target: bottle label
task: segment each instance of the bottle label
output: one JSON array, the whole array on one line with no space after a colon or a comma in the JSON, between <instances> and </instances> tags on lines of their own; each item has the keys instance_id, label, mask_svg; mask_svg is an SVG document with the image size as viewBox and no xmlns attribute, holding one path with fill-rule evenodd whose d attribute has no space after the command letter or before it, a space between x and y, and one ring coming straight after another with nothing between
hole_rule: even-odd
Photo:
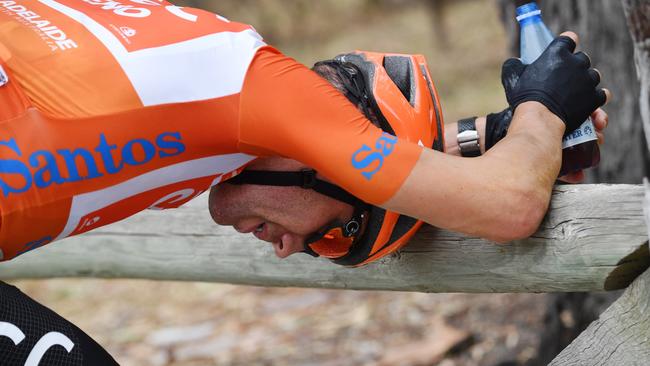
<instances>
[{"instance_id":1,"label":"bottle label","mask_svg":"<svg viewBox=\"0 0 650 366\"><path fill-rule=\"evenodd\" d=\"M591 119L587 119L574 131L563 138L562 145L563 149L570 147L593 140L597 140L597 136Z\"/></svg>"}]
</instances>

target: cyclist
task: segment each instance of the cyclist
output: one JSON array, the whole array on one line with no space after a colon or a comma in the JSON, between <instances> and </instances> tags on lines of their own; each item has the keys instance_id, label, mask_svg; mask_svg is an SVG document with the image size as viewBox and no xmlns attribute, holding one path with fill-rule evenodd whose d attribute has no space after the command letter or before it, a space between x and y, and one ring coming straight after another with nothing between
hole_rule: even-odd
<instances>
[{"instance_id":1,"label":"cyclist","mask_svg":"<svg viewBox=\"0 0 650 366\"><path fill-rule=\"evenodd\" d=\"M61 0L23 3L0 2L0 52L6 83L0 90L2 104L0 186L2 192L0 242L4 260L53 241L109 224L147 208L175 208L215 185L234 176L257 157L282 156L302 162L360 201L425 221L433 225L503 242L532 234L545 213L560 157L557 138L606 101L606 91L596 88L600 77L583 53L572 53L576 43L570 37L560 37L539 61L528 67L510 62L507 72L522 79L506 91L515 114L505 141L478 159L462 159L422 146L420 139L433 139L431 145L442 151L443 136L439 104L423 58L397 58L393 69L410 70L410 96L420 98L421 104L405 102L384 111L386 121L376 128L350 101L316 74L266 44L252 28L197 9L180 8L163 1L134 1L117 6L118 2ZM382 60L369 58L355 63L375 82L381 81ZM397 101L399 85L390 91L371 86L370 95L383 94L372 103ZM424 120L429 129L408 121L428 115ZM547 83L534 80L539 74L547 75ZM445 202L451 202L455 210L449 210Z\"/></svg>"},{"instance_id":2,"label":"cyclist","mask_svg":"<svg viewBox=\"0 0 650 366\"><path fill-rule=\"evenodd\" d=\"M316 187L316 191L293 186L302 186L306 180L304 176L313 171L300 161L279 157L266 157L251 163L243 173L221 185L212 187L209 203L211 215L217 224L234 226L239 232L252 233L258 238L272 243L277 256L281 258L300 252L328 257L338 264L359 265L379 258L401 247L420 224L416 220L367 205L330 187ZM403 95L397 94L397 100L390 100L385 91L367 91L363 88L372 89L372 81L367 76L384 77L383 86L391 85L396 93L397 88L412 90L410 97L421 91L424 99L429 93L412 85L402 88L387 79L388 71L400 82L400 74L409 75L409 67L395 68L393 64L409 58L404 55L385 55L362 52L357 52L317 63L313 69L333 85L364 113L373 124L379 126L386 120L381 110L396 109ZM512 109L507 107L504 111L479 118L473 117L445 126L444 150L447 155L473 157L482 155L505 137L512 120ZM447 202L419 202L417 206L440 210L458 218L463 212L455 213L457 203L467 204L466 200L486 199L486 194L478 189ZM600 143L604 142L603 132L608 122L608 115L600 108L591 114ZM410 121L409 131L425 130L424 134L416 135L420 142L427 141L431 146L432 132L426 129L428 118L423 121ZM503 233L497 240L515 239L517 234L512 227L497 225L487 229ZM584 179L583 171L579 171L560 178L566 182L576 183ZM322 240L329 230L339 231L329 233L340 238L349 224L356 231L336 240ZM524 202L515 213L525 214L530 205ZM380 100L381 105L364 102L364 95L371 95L371 100ZM463 141L464 132L472 131L474 140ZM466 230L476 228L463 222L469 218L457 220ZM490 201L491 205L485 207L484 214L488 214L497 202ZM504 67L504 80L513 72L509 67ZM493 200L501 200L507 191L501 191ZM455 177L438 177L440 182ZM467 159L455 160L462 165ZM537 228L537 220L530 223ZM358 216L366 212L365 218ZM415 109L409 105L406 110ZM506 80L506 88L511 88ZM504 218L496 218L497 223Z\"/></svg>"},{"instance_id":3,"label":"cyclist","mask_svg":"<svg viewBox=\"0 0 650 366\"><path fill-rule=\"evenodd\" d=\"M37 2L0 1L0 192L0 247L5 260L58 239L80 234L147 209L177 207L223 181L235 183L213 191L211 209L217 222L235 225L240 231L256 231L259 237L274 242L280 255L296 250L323 255L345 265L361 265L395 250L416 230L417 218L437 226L501 241L528 236L535 230L547 208L551 190L560 167L560 138L607 101L608 91L596 88L600 78L583 53L573 53L578 38L570 33L558 38L538 61L526 67L512 60L503 65L506 94L513 114L510 124L506 113L493 115L483 131L482 118L475 121L494 146L481 157L466 160L443 152L444 142L439 104L424 60L418 56L354 53L327 63L324 67L338 73L349 88L337 90L321 77L265 44L252 28L197 9L176 7L164 1L141 0L126 2L44 0ZM7 285L2 285L1 327L2 355L11 355L4 365L27 360L67 364L98 364L115 362L80 331ZM266 206L267 211L233 215L233 196L240 208L259 192L270 192L258 197L282 207ZM599 126L606 124L606 114L596 111ZM304 200L285 200L288 195Z\"/></svg>"}]
</instances>

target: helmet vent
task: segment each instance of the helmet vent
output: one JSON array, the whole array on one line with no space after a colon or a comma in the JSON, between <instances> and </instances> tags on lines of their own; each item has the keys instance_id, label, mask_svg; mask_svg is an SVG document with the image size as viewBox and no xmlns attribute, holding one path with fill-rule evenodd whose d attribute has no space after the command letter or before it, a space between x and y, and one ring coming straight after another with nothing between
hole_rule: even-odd
<instances>
[{"instance_id":1,"label":"helmet vent","mask_svg":"<svg viewBox=\"0 0 650 366\"><path fill-rule=\"evenodd\" d=\"M385 56L383 62L383 66L389 76L397 86L407 101L413 106L415 105L415 98L412 64L409 57L401 56Z\"/></svg>"}]
</instances>

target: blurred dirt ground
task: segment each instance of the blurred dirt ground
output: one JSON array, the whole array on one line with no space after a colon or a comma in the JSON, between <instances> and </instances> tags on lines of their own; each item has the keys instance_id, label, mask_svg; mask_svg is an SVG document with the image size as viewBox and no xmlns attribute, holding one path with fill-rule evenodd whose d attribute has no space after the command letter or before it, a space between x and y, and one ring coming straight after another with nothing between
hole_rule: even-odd
<instances>
[{"instance_id":1,"label":"blurred dirt ground","mask_svg":"<svg viewBox=\"0 0 650 366\"><path fill-rule=\"evenodd\" d=\"M469 295L465 294L433 294L249 287L217 284L116 280L66 279L14 282L20 289L75 323L95 338L123 365L141 366L148 365L190 366L207 365L498 365L523 365L537 353L546 299L544 295L524 294ZM328 1L287 0L183 1L215 10L232 19L253 24L267 40L286 53L307 64L355 49L425 54L441 97L446 121L501 110L505 105L499 80L501 62L506 58L506 39L499 22L494 1L453 1L445 11L442 27L433 27L431 10L421 0L332 0Z\"/></svg>"},{"instance_id":2,"label":"blurred dirt ground","mask_svg":"<svg viewBox=\"0 0 650 366\"><path fill-rule=\"evenodd\" d=\"M254 287L201 283L163 282L135 280L58 279L45 281L17 281L12 283L80 327L102 344L123 366L156 365L183 366L216 365L432 365L450 366L493 365L508 361L511 365L524 364L536 355L546 301L542 294L435 294Z\"/></svg>"}]
</instances>

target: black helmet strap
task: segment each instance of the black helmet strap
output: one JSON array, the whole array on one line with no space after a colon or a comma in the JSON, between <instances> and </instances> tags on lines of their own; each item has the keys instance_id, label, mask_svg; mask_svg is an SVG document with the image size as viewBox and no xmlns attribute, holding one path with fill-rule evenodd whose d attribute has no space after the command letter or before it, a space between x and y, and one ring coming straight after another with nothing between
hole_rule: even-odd
<instances>
[{"instance_id":1,"label":"black helmet strap","mask_svg":"<svg viewBox=\"0 0 650 366\"><path fill-rule=\"evenodd\" d=\"M273 171L251 170L245 170L238 175L226 181L227 183L239 185L244 184L249 184L273 186L296 186L308 189L312 189L317 192L340 201L356 207L365 203L343 189L333 184L317 178L315 169L306 169L299 171Z\"/></svg>"},{"instance_id":2,"label":"black helmet strap","mask_svg":"<svg viewBox=\"0 0 650 366\"><path fill-rule=\"evenodd\" d=\"M305 169L300 171L275 171L245 170L238 175L226 181L228 183L237 185L250 184L272 186L296 186L308 189L312 189L319 193L351 205L355 208L355 213L353 216L353 221L361 212L361 214L367 210L367 204L336 185L317 178L315 169ZM316 257L319 255L311 249L306 242L303 251L303 252Z\"/></svg>"}]
</instances>

